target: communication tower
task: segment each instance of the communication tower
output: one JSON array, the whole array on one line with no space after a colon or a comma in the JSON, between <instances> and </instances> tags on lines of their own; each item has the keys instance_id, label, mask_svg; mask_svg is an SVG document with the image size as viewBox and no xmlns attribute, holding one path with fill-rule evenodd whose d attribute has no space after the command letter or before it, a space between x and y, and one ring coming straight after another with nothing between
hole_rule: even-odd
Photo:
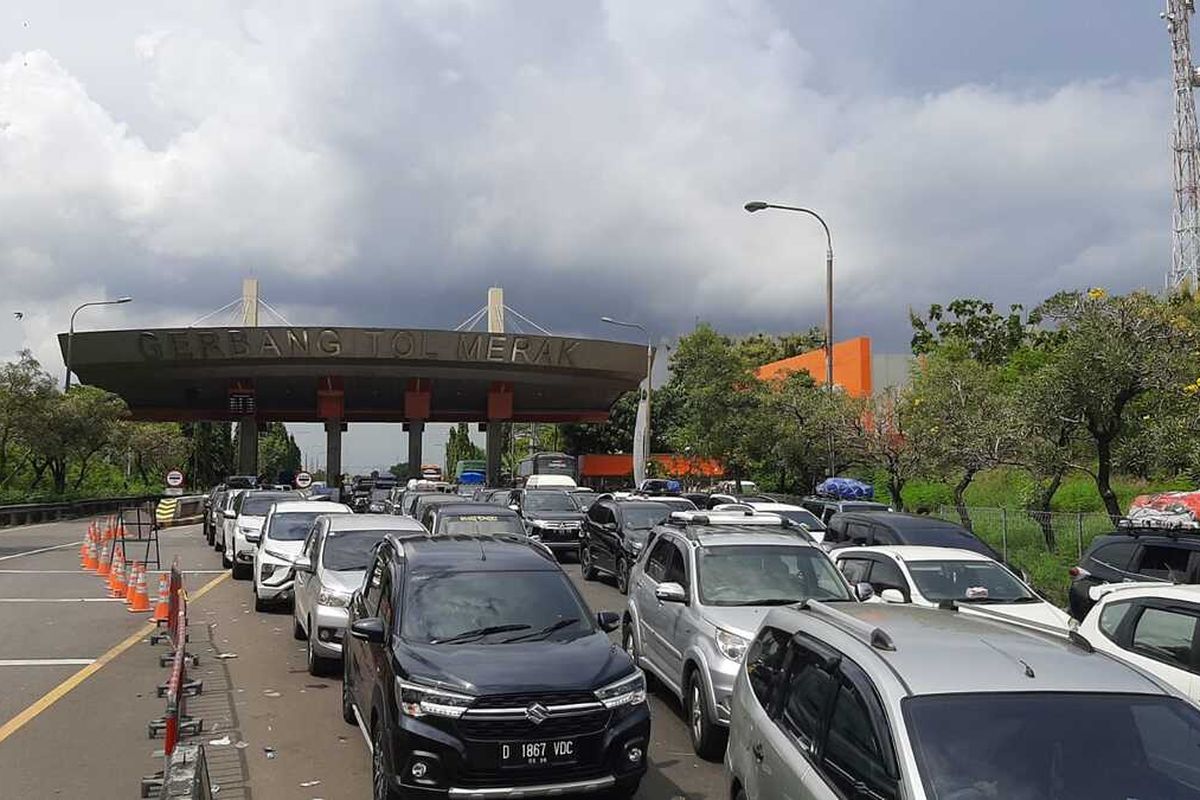
<instances>
[{"instance_id":1,"label":"communication tower","mask_svg":"<svg viewBox=\"0 0 1200 800\"><path fill-rule=\"evenodd\" d=\"M1195 0L1167 0L1167 10L1160 15L1166 21L1171 40L1175 104L1172 142L1174 166L1174 190L1172 263L1166 280L1168 290L1200 286L1200 165L1197 160L1200 143L1192 88L1200 85L1200 75L1192 63L1190 41L1190 20L1195 11Z\"/></svg>"}]
</instances>

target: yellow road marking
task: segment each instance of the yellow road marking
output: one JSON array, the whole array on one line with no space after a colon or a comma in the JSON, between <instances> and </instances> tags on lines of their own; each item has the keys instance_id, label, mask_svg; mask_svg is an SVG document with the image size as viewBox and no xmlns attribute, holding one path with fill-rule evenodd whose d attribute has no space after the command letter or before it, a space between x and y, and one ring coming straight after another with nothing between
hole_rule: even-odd
<instances>
[{"instance_id":1,"label":"yellow road marking","mask_svg":"<svg viewBox=\"0 0 1200 800\"><path fill-rule=\"evenodd\" d=\"M156 630L155 624L148 623L102 655L92 663L84 667L50 690L44 695L15 716L0 726L0 743L3 742L67 694L124 652ZM230 577L230 571L211 580L193 595L188 595L189 602L194 602L220 583Z\"/></svg>"}]
</instances>

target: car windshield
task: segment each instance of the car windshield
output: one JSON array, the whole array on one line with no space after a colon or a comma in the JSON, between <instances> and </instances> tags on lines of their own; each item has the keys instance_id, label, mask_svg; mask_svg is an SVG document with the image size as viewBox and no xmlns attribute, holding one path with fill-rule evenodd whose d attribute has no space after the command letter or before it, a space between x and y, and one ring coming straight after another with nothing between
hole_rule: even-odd
<instances>
[{"instance_id":1,"label":"car windshield","mask_svg":"<svg viewBox=\"0 0 1200 800\"><path fill-rule=\"evenodd\" d=\"M382 502L387 498L390 492L390 488L380 488L371 489L370 498L371 502Z\"/></svg>"},{"instance_id":2,"label":"car windshield","mask_svg":"<svg viewBox=\"0 0 1200 800\"><path fill-rule=\"evenodd\" d=\"M595 495L590 493L573 493L568 496L579 511L587 511L595 500Z\"/></svg>"},{"instance_id":3,"label":"car windshield","mask_svg":"<svg viewBox=\"0 0 1200 800\"><path fill-rule=\"evenodd\" d=\"M409 577L401 636L413 642L459 644L463 643L500 644L513 640L526 641L541 638L562 641L593 633L590 614L573 590L565 573L558 570L541 571L483 571L414 573Z\"/></svg>"},{"instance_id":4,"label":"car windshield","mask_svg":"<svg viewBox=\"0 0 1200 800\"><path fill-rule=\"evenodd\" d=\"M541 512L574 512L578 510L568 493L552 492L530 492L525 495L524 502L524 511Z\"/></svg>"},{"instance_id":5,"label":"car windshield","mask_svg":"<svg viewBox=\"0 0 1200 800\"><path fill-rule=\"evenodd\" d=\"M239 514L247 516L265 516L271 506L278 502L299 499L298 495L288 494L268 494L252 493L246 497Z\"/></svg>"},{"instance_id":6,"label":"car windshield","mask_svg":"<svg viewBox=\"0 0 1200 800\"><path fill-rule=\"evenodd\" d=\"M671 509L664 504L655 503L654 507L642 506L625 506L621 512L625 529L642 530L647 530L660 523L669 516Z\"/></svg>"},{"instance_id":7,"label":"car windshield","mask_svg":"<svg viewBox=\"0 0 1200 800\"><path fill-rule=\"evenodd\" d=\"M373 548L389 532L384 530L368 530L348 531L330 531L326 534L322 556L322 563L325 568L334 571L358 571L365 570L369 562Z\"/></svg>"},{"instance_id":8,"label":"car windshield","mask_svg":"<svg viewBox=\"0 0 1200 800\"><path fill-rule=\"evenodd\" d=\"M826 527L819 518L807 510L801 509L795 509L791 510L781 510L764 512L776 514L784 518L803 525L814 531L824 531Z\"/></svg>"},{"instance_id":9,"label":"car windshield","mask_svg":"<svg viewBox=\"0 0 1200 800\"><path fill-rule=\"evenodd\" d=\"M299 541L305 538L317 517L327 512L317 510L315 511L276 513L271 517L269 527L266 533L266 538L278 541Z\"/></svg>"},{"instance_id":10,"label":"car windshield","mask_svg":"<svg viewBox=\"0 0 1200 800\"><path fill-rule=\"evenodd\" d=\"M654 501L659 504L666 507L669 512L680 511L693 511L698 509L692 501L682 498L676 498L678 499L660 500Z\"/></svg>"},{"instance_id":11,"label":"car windshield","mask_svg":"<svg viewBox=\"0 0 1200 800\"><path fill-rule=\"evenodd\" d=\"M1160 800L1200 800L1200 710L1167 696L1044 692L1024 694L964 694L910 697L902 704L928 798L1032 800L1126 800L1133 797Z\"/></svg>"},{"instance_id":12,"label":"car windshield","mask_svg":"<svg viewBox=\"0 0 1200 800\"><path fill-rule=\"evenodd\" d=\"M701 600L705 605L727 606L788 604L807 599L842 601L851 599L847 585L829 558L818 548L807 546L773 545L747 545L714 546L701 549L698 555L699 590Z\"/></svg>"},{"instance_id":13,"label":"car windshield","mask_svg":"<svg viewBox=\"0 0 1200 800\"><path fill-rule=\"evenodd\" d=\"M525 534L524 525L518 517L512 514L497 514L479 513L448 516L443 517L438 535L490 534Z\"/></svg>"},{"instance_id":14,"label":"car windshield","mask_svg":"<svg viewBox=\"0 0 1200 800\"><path fill-rule=\"evenodd\" d=\"M962 602L981 603L1037 602L1038 598L1021 582L1000 565L990 561L939 561L908 562L907 567L917 588L924 597L935 602L950 600Z\"/></svg>"}]
</instances>

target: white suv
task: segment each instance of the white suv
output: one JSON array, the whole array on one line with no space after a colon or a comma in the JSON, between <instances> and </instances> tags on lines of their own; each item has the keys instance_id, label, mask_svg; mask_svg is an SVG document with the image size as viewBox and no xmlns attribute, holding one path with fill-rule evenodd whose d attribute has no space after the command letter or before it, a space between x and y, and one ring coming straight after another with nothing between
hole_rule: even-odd
<instances>
[{"instance_id":1,"label":"white suv","mask_svg":"<svg viewBox=\"0 0 1200 800\"><path fill-rule=\"evenodd\" d=\"M256 611L264 611L269 604L287 603L293 599L294 581L294 561L301 551L305 540L319 516L354 513L346 504L318 501L285 501L275 503L268 512L262 531L262 537L255 551L253 573L253 587Z\"/></svg>"},{"instance_id":2,"label":"white suv","mask_svg":"<svg viewBox=\"0 0 1200 800\"><path fill-rule=\"evenodd\" d=\"M1171 586L1160 583L1131 583L1127 584L1101 584L1088 590L1092 599L1097 601L1079 626L1079 632L1089 640L1096 649L1111 653L1166 681L1194 703L1200 706L1200 585Z\"/></svg>"},{"instance_id":3,"label":"white suv","mask_svg":"<svg viewBox=\"0 0 1200 800\"><path fill-rule=\"evenodd\" d=\"M272 505L278 502L301 499L297 492L256 491L246 491L239 494L232 508L232 517L227 512L223 531L224 553L223 564L231 569L234 579L244 579L250 577L255 557L255 552L266 516Z\"/></svg>"}]
</instances>

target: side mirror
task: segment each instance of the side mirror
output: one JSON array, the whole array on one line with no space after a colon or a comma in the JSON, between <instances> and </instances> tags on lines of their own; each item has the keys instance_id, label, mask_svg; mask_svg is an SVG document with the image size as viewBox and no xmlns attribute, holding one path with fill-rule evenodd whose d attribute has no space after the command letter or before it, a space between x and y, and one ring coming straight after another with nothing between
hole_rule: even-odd
<instances>
[{"instance_id":1,"label":"side mirror","mask_svg":"<svg viewBox=\"0 0 1200 800\"><path fill-rule=\"evenodd\" d=\"M664 602L681 603L686 603L686 590L680 584L673 582L667 582L658 585L655 591L655 595L657 599Z\"/></svg>"},{"instance_id":2,"label":"side mirror","mask_svg":"<svg viewBox=\"0 0 1200 800\"><path fill-rule=\"evenodd\" d=\"M860 582L855 585L855 594L858 600L864 602L869 600L874 597L875 592L873 587L870 583L864 582Z\"/></svg>"},{"instance_id":3,"label":"side mirror","mask_svg":"<svg viewBox=\"0 0 1200 800\"><path fill-rule=\"evenodd\" d=\"M225 519L236 519L237 513L231 509L227 509L222 512Z\"/></svg>"},{"instance_id":4,"label":"side mirror","mask_svg":"<svg viewBox=\"0 0 1200 800\"><path fill-rule=\"evenodd\" d=\"M308 573L313 573L314 569L311 559L307 556L299 555L293 563L293 567L297 572Z\"/></svg>"},{"instance_id":5,"label":"side mirror","mask_svg":"<svg viewBox=\"0 0 1200 800\"><path fill-rule=\"evenodd\" d=\"M374 644L383 644L385 636L385 630L383 620L378 617L369 617L354 621L350 626L350 635L354 638Z\"/></svg>"},{"instance_id":6,"label":"side mirror","mask_svg":"<svg viewBox=\"0 0 1200 800\"><path fill-rule=\"evenodd\" d=\"M889 588L884 590L879 594L882 601L886 603L902 604L906 602L903 594L899 589Z\"/></svg>"},{"instance_id":7,"label":"side mirror","mask_svg":"<svg viewBox=\"0 0 1200 800\"><path fill-rule=\"evenodd\" d=\"M520 511L520 506L517 504L513 503L508 505L508 509L515 511Z\"/></svg>"},{"instance_id":8,"label":"side mirror","mask_svg":"<svg viewBox=\"0 0 1200 800\"><path fill-rule=\"evenodd\" d=\"M601 611L596 614L596 620L599 627L607 633L617 630L621 624L621 618L618 613L611 611Z\"/></svg>"}]
</instances>

